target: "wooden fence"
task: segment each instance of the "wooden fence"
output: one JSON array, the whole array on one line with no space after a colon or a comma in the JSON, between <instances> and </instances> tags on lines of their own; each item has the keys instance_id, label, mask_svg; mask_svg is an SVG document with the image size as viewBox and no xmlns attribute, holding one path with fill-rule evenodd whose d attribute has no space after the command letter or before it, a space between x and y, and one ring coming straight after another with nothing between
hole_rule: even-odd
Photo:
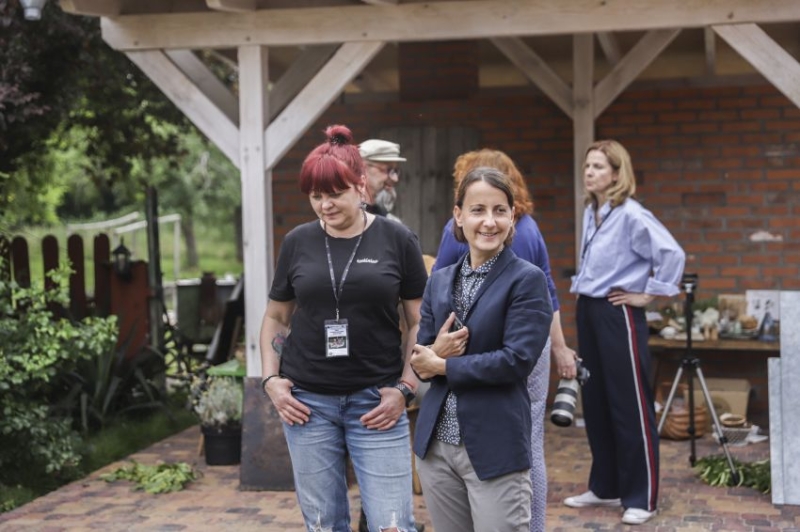
<instances>
[{"instance_id":1,"label":"wooden fence","mask_svg":"<svg viewBox=\"0 0 800 532\"><path fill-rule=\"evenodd\" d=\"M147 272L147 262L133 260L130 278L124 279L113 273L110 261L110 240L107 234L99 234L93 237L91 259L94 290L91 294L87 293L87 274L85 266L85 249L83 236L73 234L67 238L66 257L73 271L69 278L69 302L67 308L52 308L55 315L79 320L89 316L105 317L111 315L118 316L120 331L119 343L128 342L127 356L132 356L146 344L148 339L148 299L150 295ZM9 240L0 234L0 277L14 281L21 287L29 288L34 279L30 261L29 245L25 237L17 236ZM61 259L58 240L51 234L41 240L43 267L41 282L47 290L54 289L54 284L48 273L58 268Z\"/></svg>"}]
</instances>

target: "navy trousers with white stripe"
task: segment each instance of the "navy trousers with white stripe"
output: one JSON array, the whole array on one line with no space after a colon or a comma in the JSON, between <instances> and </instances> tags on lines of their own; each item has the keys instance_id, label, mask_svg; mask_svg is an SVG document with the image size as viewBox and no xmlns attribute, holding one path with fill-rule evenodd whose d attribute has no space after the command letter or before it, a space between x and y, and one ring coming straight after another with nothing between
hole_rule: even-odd
<instances>
[{"instance_id":1,"label":"navy trousers with white stripe","mask_svg":"<svg viewBox=\"0 0 800 532\"><path fill-rule=\"evenodd\" d=\"M649 381L650 369L650 357L648 349L648 330L644 309L625 305L614 306L607 299L580 296L577 303L578 352L591 376L581 390L586 430L592 454L592 464L588 488L600 498L621 498L623 508L637 508L653 511L657 506L659 465L658 438L653 399L653 391Z\"/></svg>"}]
</instances>

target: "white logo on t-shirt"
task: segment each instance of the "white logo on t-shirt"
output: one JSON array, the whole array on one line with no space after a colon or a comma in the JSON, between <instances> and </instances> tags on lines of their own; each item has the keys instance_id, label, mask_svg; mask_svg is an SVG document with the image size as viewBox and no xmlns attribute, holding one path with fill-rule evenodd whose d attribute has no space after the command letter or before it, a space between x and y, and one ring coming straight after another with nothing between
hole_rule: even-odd
<instances>
[{"instance_id":1,"label":"white logo on t-shirt","mask_svg":"<svg viewBox=\"0 0 800 532\"><path fill-rule=\"evenodd\" d=\"M357 261L356 262L360 264L363 263L377 264L379 262L377 259L365 258L360 258L362 259L357 259Z\"/></svg>"}]
</instances>

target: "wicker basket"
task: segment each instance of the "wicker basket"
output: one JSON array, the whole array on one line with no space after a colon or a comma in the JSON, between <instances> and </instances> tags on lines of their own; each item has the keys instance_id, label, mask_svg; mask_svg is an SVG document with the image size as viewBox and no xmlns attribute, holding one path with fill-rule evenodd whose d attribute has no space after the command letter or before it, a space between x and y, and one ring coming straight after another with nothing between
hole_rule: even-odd
<instances>
[{"instance_id":1,"label":"wicker basket","mask_svg":"<svg viewBox=\"0 0 800 532\"><path fill-rule=\"evenodd\" d=\"M743 446L747 444L746 438L751 433L751 427L728 427L722 426L721 429L723 434L726 438L728 444L736 446Z\"/></svg>"},{"instance_id":2,"label":"wicker basket","mask_svg":"<svg viewBox=\"0 0 800 532\"><path fill-rule=\"evenodd\" d=\"M688 431L690 422L688 408L676 405L673 398L673 403L665 421L660 435L662 438L674 440L683 440L691 438ZM694 411L695 433L695 437L700 437L704 435L709 422L708 413L707 409L704 404L695 405ZM672 384L671 382L662 382L659 386L656 393L656 401L663 405L665 402ZM687 391L687 384L680 383L676 392L676 397L682 401ZM659 424L664 411L656 413L656 423Z\"/></svg>"}]
</instances>

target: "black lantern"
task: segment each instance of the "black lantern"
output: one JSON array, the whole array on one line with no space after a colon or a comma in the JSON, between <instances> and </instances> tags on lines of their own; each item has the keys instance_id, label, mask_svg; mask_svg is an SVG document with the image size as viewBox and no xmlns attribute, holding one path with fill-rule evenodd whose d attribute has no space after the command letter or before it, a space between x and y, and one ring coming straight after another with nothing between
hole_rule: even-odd
<instances>
[{"instance_id":1,"label":"black lantern","mask_svg":"<svg viewBox=\"0 0 800 532\"><path fill-rule=\"evenodd\" d=\"M121 238L119 246L112 251L113 269L120 278L127 280L131 278L131 253L124 245L124 239Z\"/></svg>"}]
</instances>

